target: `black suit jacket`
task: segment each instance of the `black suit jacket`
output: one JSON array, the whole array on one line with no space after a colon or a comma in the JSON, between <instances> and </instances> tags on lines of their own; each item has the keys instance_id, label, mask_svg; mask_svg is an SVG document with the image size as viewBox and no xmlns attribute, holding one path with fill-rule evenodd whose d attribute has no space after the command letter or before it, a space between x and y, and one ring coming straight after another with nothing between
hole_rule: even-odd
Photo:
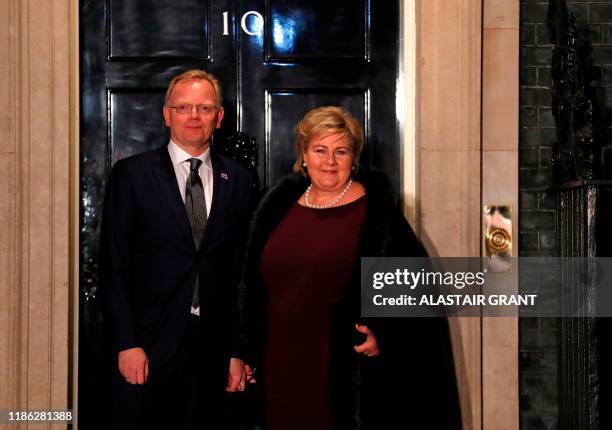
<instances>
[{"instance_id":1,"label":"black suit jacket","mask_svg":"<svg viewBox=\"0 0 612 430\"><path fill-rule=\"evenodd\" d=\"M199 273L202 341L207 349L202 364L213 383L208 387L223 390L230 356L241 356L240 346L235 332L238 310L236 304L237 265L242 254L241 244L248 221L249 199L252 181L250 173L231 160L219 155L211 154L214 179L212 204L208 222L198 251L195 246L190 226L167 147L126 158L116 163L110 177L104 206L101 247L101 291L106 310L105 321L110 329L110 339L115 352L138 346L145 349L152 370L166 361L175 353L185 331L191 305L196 274Z\"/></svg>"}]
</instances>

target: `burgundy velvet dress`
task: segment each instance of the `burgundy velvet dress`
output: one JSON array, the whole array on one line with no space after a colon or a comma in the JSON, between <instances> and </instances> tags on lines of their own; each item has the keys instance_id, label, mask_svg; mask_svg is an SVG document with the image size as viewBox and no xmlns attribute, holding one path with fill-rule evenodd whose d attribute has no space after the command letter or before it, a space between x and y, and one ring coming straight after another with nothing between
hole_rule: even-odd
<instances>
[{"instance_id":1,"label":"burgundy velvet dress","mask_svg":"<svg viewBox=\"0 0 612 430\"><path fill-rule=\"evenodd\" d=\"M342 300L354 268L358 261L358 246L366 211L366 197L362 198L348 204L325 209L311 209L295 203L271 235L263 251L260 268L266 288L267 302L267 338L264 360L264 392L266 407L266 430L331 430L330 396L329 391L330 346L330 313L333 306Z\"/></svg>"}]
</instances>

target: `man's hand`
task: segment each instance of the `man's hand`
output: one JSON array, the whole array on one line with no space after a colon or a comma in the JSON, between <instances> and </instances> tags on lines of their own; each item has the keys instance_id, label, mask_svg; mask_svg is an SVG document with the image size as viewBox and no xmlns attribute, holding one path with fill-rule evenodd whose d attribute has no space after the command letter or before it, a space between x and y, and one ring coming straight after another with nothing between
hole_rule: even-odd
<instances>
[{"instance_id":1,"label":"man's hand","mask_svg":"<svg viewBox=\"0 0 612 430\"><path fill-rule=\"evenodd\" d=\"M245 387L246 377L245 366L244 362L240 359L232 357L230 361L226 391L229 392L244 391Z\"/></svg>"},{"instance_id":2,"label":"man's hand","mask_svg":"<svg viewBox=\"0 0 612 430\"><path fill-rule=\"evenodd\" d=\"M380 351L378 347L377 340L371 330L365 325L355 324L356 330L362 333L367 335L365 342L361 344L354 347L356 352L370 357L374 357L380 355Z\"/></svg>"},{"instance_id":3,"label":"man's hand","mask_svg":"<svg viewBox=\"0 0 612 430\"><path fill-rule=\"evenodd\" d=\"M138 347L127 349L119 352L118 357L118 364L120 372L127 382L133 385L136 384L142 385L147 381L149 370L149 362L145 352L142 348Z\"/></svg>"}]
</instances>

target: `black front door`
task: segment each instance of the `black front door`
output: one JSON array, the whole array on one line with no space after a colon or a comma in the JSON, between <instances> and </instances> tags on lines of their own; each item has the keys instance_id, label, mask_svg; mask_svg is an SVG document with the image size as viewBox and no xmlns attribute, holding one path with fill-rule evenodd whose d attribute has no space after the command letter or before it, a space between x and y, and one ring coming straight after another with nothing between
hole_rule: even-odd
<instances>
[{"instance_id":1,"label":"black front door","mask_svg":"<svg viewBox=\"0 0 612 430\"><path fill-rule=\"evenodd\" d=\"M366 144L360 164L384 170L398 187L400 178L400 147L396 109L398 69L400 1L383 0L176 0L82 0L80 4L81 61L81 213L79 379L79 425L92 429L99 421L94 412L104 395L99 371L104 324L100 316L97 298L97 255L100 217L106 181L112 165L118 159L166 144L168 138L161 112L165 90L171 78L189 68L202 68L216 75L223 85L223 102L226 114L220 136L240 131L254 137L259 147L258 173L263 188L290 172L295 157L293 129L308 110L321 105L342 105L362 121L366 135Z\"/></svg>"}]
</instances>

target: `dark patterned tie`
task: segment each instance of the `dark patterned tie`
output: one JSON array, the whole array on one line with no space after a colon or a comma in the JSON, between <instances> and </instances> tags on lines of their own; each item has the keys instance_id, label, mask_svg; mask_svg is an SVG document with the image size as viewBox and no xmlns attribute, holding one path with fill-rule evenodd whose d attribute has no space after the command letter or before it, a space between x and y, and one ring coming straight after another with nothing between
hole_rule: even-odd
<instances>
[{"instance_id":1,"label":"dark patterned tie","mask_svg":"<svg viewBox=\"0 0 612 430\"><path fill-rule=\"evenodd\" d=\"M204 191L202 182L198 171L202 161L196 158L189 159L190 165L190 174L186 182L185 202L187 214L190 222L194 241L197 249L199 249L202 237L207 221L207 215ZM196 276L196 281L192 305L196 309L199 305L199 281Z\"/></svg>"}]
</instances>

